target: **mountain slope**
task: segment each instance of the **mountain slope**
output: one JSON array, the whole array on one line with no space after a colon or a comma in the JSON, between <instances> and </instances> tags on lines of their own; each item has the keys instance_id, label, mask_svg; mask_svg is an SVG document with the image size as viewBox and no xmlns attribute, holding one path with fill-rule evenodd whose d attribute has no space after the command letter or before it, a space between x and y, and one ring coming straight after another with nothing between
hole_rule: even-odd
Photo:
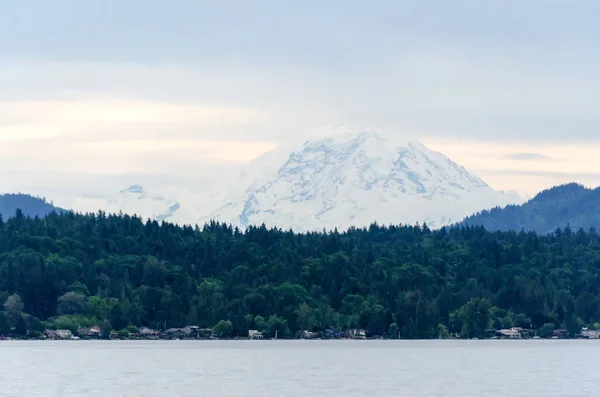
<instances>
[{"instance_id":1,"label":"mountain slope","mask_svg":"<svg viewBox=\"0 0 600 397\"><path fill-rule=\"evenodd\" d=\"M512 205L505 208L495 208L477 213L466 218L461 224L466 225L480 225L489 230L520 230L535 231L541 233L549 233L558 228L563 228L568 224L574 229L583 228L587 230L592 227L600 229L600 188L589 189L579 184L573 183L555 187L541 192L532 199L522 205Z\"/></svg>"},{"instance_id":2,"label":"mountain slope","mask_svg":"<svg viewBox=\"0 0 600 397\"><path fill-rule=\"evenodd\" d=\"M351 226L366 226L373 222L384 223L425 223L434 228L453 223L480 209L518 202L518 197L493 190L484 182L441 154L430 150L418 142L398 140L371 133L361 133L309 141L293 149L275 149L250 164L221 207L208 217L244 227L261 224L299 231L340 228L345 229Z\"/></svg>"},{"instance_id":3,"label":"mountain slope","mask_svg":"<svg viewBox=\"0 0 600 397\"><path fill-rule=\"evenodd\" d=\"M112 213L116 213L123 212L131 215L135 214L145 219L151 219L159 221L165 220L169 220L173 221L181 206L178 201L146 191L142 185L133 185L109 197L87 198L79 198L75 204L76 210L84 212L95 212L100 209Z\"/></svg>"},{"instance_id":4,"label":"mountain slope","mask_svg":"<svg viewBox=\"0 0 600 397\"><path fill-rule=\"evenodd\" d=\"M63 212L63 209L55 207L52 203L48 203L45 199L25 194L2 194L0 197L0 213L5 218L13 217L19 208L25 216L34 217L44 217L53 212Z\"/></svg>"}]
</instances>

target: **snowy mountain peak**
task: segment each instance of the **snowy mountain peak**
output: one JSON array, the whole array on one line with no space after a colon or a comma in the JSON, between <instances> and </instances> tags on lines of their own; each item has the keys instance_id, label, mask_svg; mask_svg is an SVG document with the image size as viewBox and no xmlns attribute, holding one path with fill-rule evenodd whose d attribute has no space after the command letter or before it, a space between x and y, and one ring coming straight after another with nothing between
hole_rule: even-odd
<instances>
[{"instance_id":1,"label":"snowy mountain peak","mask_svg":"<svg viewBox=\"0 0 600 397\"><path fill-rule=\"evenodd\" d=\"M392 138L369 132L310 140L286 153L281 149L276 149L250 164L239 184L243 189L235 191L212 216L218 219L242 226L257 224L302 230L345 228L353 225L363 226L375 221L382 223L427 223L434 227L452 223L479 209L519 201L516 197L493 191L487 184L441 154L430 150L417 141Z\"/></svg>"},{"instance_id":2,"label":"snowy mountain peak","mask_svg":"<svg viewBox=\"0 0 600 397\"><path fill-rule=\"evenodd\" d=\"M171 200L161 196L148 194L142 185L132 185L125 189L120 191L119 194L109 199L103 208L113 212L121 211L132 214L136 214L144 218L148 218L160 221L173 217L174 213L179 210L181 206L177 201Z\"/></svg>"},{"instance_id":3,"label":"snowy mountain peak","mask_svg":"<svg viewBox=\"0 0 600 397\"><path fill-rule=\"evenodd\" d=\"M464 169L441 154L431 151L417 141L400 142L372 133L361 133L346 138L336 140L329 138L319 141L308 142L300 149L291 153L287 161L278 171L279 178L288 178L295 187L303 186L310 189L328 187L332 182L361 190L370 190L378 186L388 191L394 188L404 193L426 195L442 188L452 187L466 189L488 187L482 180L471 175ZM317 174L320 178L314 179Z\"/></svg>"},{"instance_id":4,"label":"snowy mountain peak","mask_svg":"<svg viewBox=\"0 0 600 397\"><path fill-rule=\"evenodd\" d=\"M268 226L301 231L368 226L372 222L383 224L404 224L427 223L432 229L457 222L478 211L523 201L515 194L494 191L485 182L442 154L429 149L416 140L392 137L370 132L333 134L279 147L259 157L244 168L239 179L229 184L231 190L216 189L199 193L173 187L161 188L159 194L138 184L132 185L111 197L78 198L76 209L95 211L99 208L111 212L123 212L160 221L165 220L176 223L201 224L213 219L243 227L264 224Z\"/></svg>"},{"instance_id":5,"label":"snowy mountain peak","mask_svg":"<svg viewBox=\"0 0 600 397\"><path fill-rule=\"evenodd\" d=\"M137 195L141 196L145 195L145 191L142 185L133 185L119 192L123 195Z\"/></svg>"}]
</instances>

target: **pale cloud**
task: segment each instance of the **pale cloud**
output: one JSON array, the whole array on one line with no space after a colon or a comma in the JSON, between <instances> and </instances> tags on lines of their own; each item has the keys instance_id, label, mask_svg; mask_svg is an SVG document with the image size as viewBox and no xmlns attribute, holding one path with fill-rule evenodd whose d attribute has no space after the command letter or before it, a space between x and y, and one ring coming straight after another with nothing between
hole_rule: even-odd
<instances>
[{"instance_id":1,"label":"pale cloud","mask_svg":"<svg viewBox=\"0 0 600 397\"><path fill-rule=\"evenodd\" d=\"M222 183L235 174L240 164L247 162L275 146L270 141L230 139L221 137L220 132L232 129L261 126L270 119L270 114L254 108L191 103L163 102L145 100L86 96L76 100L28 100L0 102L0 172L2 179L1 191L8 192L18 191L44 195L67 207L73 204L72 198L84 195L109 195L131 184L141 184L159 189L185 186L188 190L204 192Z\"/></svg>"},{"instance_id":2,"label":"pale cloud","mask_svg":"<svg viewBox=\"0 0 600 397\"><path fill-rule=\"evenodd\" d=\"M6 172L3 189L15 189L21 177L21 186L72 185L86 174L120 183L136 179L188 184L211 177L215 170L233 169L274 146L329 128L345 127L411 136L446 154L496 187L530 193L570 178L587 183L599 182L589 170L598 169L597 155L600 144L600 56L596 50L600 32L594 19L599 4L594 1L535 0L491 2L431 0L419 2L334 0L330 2L214 1L175 0L168 5L156 0L129 0L97 2L24 0L7 5L0 14L0 172Z\"/></svg>"},{"instance_id":3,"label":"pale cloud","mask_svg":"<svg viewBox=\"0 0 600 397\"><path fill-rule=\"evenodd\" d=\"M22 170L41 169L52 171L96 174L141 173L154 173L166 170L176 173L193 173L198 165L214 161L246 162L273 147L273 143L256 141L224 140L218 136L220 129L237 128L268 123L270 117L268 113L251 108L114 98L83 97L78 100L48 100L0 101L0 162L5 167ZM178 128L185 125L190 130L196 130L195 137L189 134L179 134Z\"/></svg>"},{"instance_id":4,"label":"pale cloud","mask_svg":"<svg viewBox=\"0 0 600 397\"><path fill-rule=\"evenodd\" d=\"M515 190L525 195L532 195L551 186L576 181L591 186L600 186L600 173L596 172L600 167L600 144L560 144L487 143L459 140L446 140L424 141L428 147L446 154L460 163L468 170L480 176L494 188L505 190ZM535 156L514 156L519 150L527 154L535 154Z\"/></svg>"},{"instance_id":5,"label":"pale cloud","mask_svg":"<svg viewBox=\"0 0 600 397\"><path fill-rule=\"evenodd\" d=\"M155 125L148 134L169 124L171 131L194 136L212 134L211 128L191 130L186 120L221 117L218 134L227 139L284 141L289 135L298 135L325 125L348 125L358 129L383 131L395 134L416 133L422 136L455 137L488 142L516 140L530 142L555 141L594 141L599 139L600 74L590 71L582 72L576 64L586 62L600 70L600 57L582 59L580 54L573 52L573 64L545 64L533 59L516 59L488 49L474 55L459 45L449 48L415 49L370 70L353 70L342 73L299 65L206 67L158 65L150 67L131 63L51 62L47 63L9 62L0 66L0 97L6 101L62 101L79 103L81 117L96 120L116 119L141 124L143 117ZM11 111L0 124L17 123L25 116ZM69 111L65 105L60 105L63 113L55 116L59 118ZM198 106L204 107L197 115L193 113ZM145 102L143 107L131 102Z\"/></svg>"},{"instance_id":6,"label":"pale cloud","mask_svg":"<svg viewBox=\"0 0 600 397\"><path fill-rule=\"evenodd\" d=\"M79 137L88 135L85 130L99 124L118 124L124 129L123 134L132 134L129 126L138 124L168 124L172 126L194 123L205 127L224 126L242 127L250 124L268 122L269 115L256 109L229 106L184 104L143 100L125 99L114 97L97 98L81 97L75 100L0 101L0 141L17 141L29 139L46 139L61 136ZM140 135L140 131L132 133Z\"/></svg>"},{"instance_id":7,"label":"pale cloud","mask_svg":"<svg viewBox=\"0 0 600 397\"><path fill-rule=\"evenodd\" d=\"M7 115L11 121L18 123L37 122L42 121L46 123L94 123L98 122L109 123L187 123L191 122L241 124L260 121L264 122L268 120L267 115L255 109L212 105L195 105L143 100L124 99L116 97L96 98L81 97L75 100L19 101L0 101L0 117Z\"/></svg>"},{"instance_id":8,"label":"pale cloud","mask_svg":"<svg viewBox=\"0 0 600 397\"><path fill-rule=\"evenodd\" d=\"M506 155L505 158L509 160L526 161L545 161L554 160L554 159L550 157L540 153L529 153L526 152L522 153L511 153Z\"/></svg>"},{"instance_id":9,"label":"pale cloud","mask_svg":"<svg viewBox=\"0 0 600 397\"><path fill-rule=\"evenodd\" d=\"M80 174L163 173L167 171L176 174L189 175L198 173L201 167L207 167L221 162L242 163L250 161L276 145L270 143L223 141L181 140L165 139L161 140L75 141L70 141L62 140L4 142L0 147L0 167L16 170L29 170L42 169L47 171L68 172Z\"/></svg>"}]
</instances>

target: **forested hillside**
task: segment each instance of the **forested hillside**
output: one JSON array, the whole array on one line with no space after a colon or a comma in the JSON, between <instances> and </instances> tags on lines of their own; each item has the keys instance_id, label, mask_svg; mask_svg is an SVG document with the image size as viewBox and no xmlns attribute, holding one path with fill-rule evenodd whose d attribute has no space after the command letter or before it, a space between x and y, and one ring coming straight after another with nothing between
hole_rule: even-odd
<instances>
[{"instance_id":1,"label":"forested hillside","mask_svg":"<svg viewBox=\"0 0 600 397\"><path fill-rule=\"evenodd\" d=\"M53 212L63 212L64 210L56 207L51 203L47 202L44 198L36 197L25 194L0 194L0 214L6 219L15 215L17 210L21 210L26 216L33 217L43 217Z\"/></svg>"},{"instance_id":2,"label":"forested hillside","mask_svg":"<svg viewBox=\"0 0 600 397\"><path fill-rule=\"evenodd\" d=\"M553 232L557 228L563 228L569 225L575 229L600 228L600 188L590 189L578 184L572 183L545 190L523 205L510 205L504 208L496 208L478 213L465 219L463 225L484 226L487 230L496 231L518 230L535 231L542 234Z\"/></svg>"},{"instance_id":3,"label":"forested hillside","mask_svg":"<svg viewBox=\"0 0 600 397\"><path fill-rule=\"evenodd\" d=\"M35 332L47 327L70 328L96 325L117 330L133 325L145 325L159 329L189 325L209 327L230 322L231 328L223 327L229 335L247 335L249 328L264 331L267 337L277 331L281 337L291 337L298 329L365 328L369 334L408 338L430 338L458 331L464 337L482 337L486 329L517 326L548 332L564 326L573 333L600 320L600 237L597 233L564 229L548 236L513 232L488 232L478 226L432 231L425 227L373 227L345 232L298 234L255 226L243 233L216 222L198 229L142 220L133 216L99 215L52 214L43 219L29 219L20 215L0 223L0 303L5 302L0 317L0 334Z\"/></svg>"}]
</instances>

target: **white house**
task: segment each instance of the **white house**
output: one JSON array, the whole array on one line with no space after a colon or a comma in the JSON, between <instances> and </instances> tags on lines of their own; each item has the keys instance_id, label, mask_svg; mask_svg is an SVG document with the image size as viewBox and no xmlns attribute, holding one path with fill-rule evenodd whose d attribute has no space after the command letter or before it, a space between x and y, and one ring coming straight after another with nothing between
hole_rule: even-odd
<instances>
[{"instance_id":1,"label":"white house","mask_svg":"<svg viewBox=\"0 0 600 397\"><path fill-rule=\"evenodd\" d=\"M522 337L520 330L520 329L513 327L514 328L507 329L503 329L499 331L502 335L502 336L507 338L510 339L521 339Z\"/></svg>"},{"instance_id":2,"label":"white house","mask_svg":"<svg viewBox=\"0 0 600 397\"><path fill-rule=\"evenodd\" d=\"M249 338L252 339L263 339L263 337L262 333L257 330L249 330Z\"/></svg>"},{"instance_id":3,"label":"white house","mask_svg":"<svg viewBox=\"0 0 600 397\"><path fill-rule=\"evenodd\" d=\"M306 331L302 331L301 338L306 339L313 339L317 338L318 334L316 332Z\"/></svg>"},{"instance_id":4,"label":"white house","mask_svg":"<svg viewBox=\"0 0 600 397\"><path fill-rule=\"evenodd\" d=\"M595 339L599 339L600 337L600 330L590 330L587 328L582 328L581 333L581 334L584 338Z\"/></svg>"},{"instance_id":5,"label":"white house","mask_svg":"<svg viewBox=\"0 0 600 397\"><path fill-rule=\"evenodd\" d=\"M56 338L59 339L72 339L73 336L71 331L69 330L57 330L56 333Z\"/></svg>"},{"instance_id":6,"label":"white house","mask_svg":"<svg viewBox=\"0 0 600 397\"><path fill-rule=\"evenodd\" d=\"M350 338L357 339L366 339L366 331L362 329L352 329L348 331Z\"/></svg>"}]
</instances>

